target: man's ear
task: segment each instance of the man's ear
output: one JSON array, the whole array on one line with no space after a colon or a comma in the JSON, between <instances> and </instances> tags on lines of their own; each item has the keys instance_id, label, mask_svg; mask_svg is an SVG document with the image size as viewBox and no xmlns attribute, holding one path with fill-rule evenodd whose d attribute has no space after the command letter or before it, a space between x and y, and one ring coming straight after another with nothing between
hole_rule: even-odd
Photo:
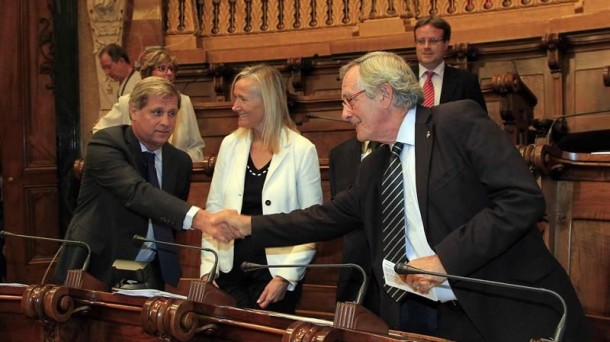
<instances>
[{"instance_id":1,"label":"man's ear","mask_svg":"<svg viewBox=\"0 0 610 342\"><path fill-rule=\"evenodd\" d=\"M129 108L129 112L130 120L133 121L136 114L137 109L136 108L134 105L130 105Z\"/></svg>"},{"instance_id":2,"label":"man's ear","mask_svg":"<svg viewBox=\"0 0 610 342\"><path fill-rule=\"evenodd\" d=\"M384 108L388 108L392 105L393 99L393 88L387 83L385 83L380 86L381 103Z\"/></svg>"}]
</instances>

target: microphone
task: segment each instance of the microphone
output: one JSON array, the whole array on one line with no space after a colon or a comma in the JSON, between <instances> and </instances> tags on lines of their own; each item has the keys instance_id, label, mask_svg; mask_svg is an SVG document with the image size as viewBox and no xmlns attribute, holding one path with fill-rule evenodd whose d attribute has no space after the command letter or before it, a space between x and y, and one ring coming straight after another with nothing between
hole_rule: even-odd
<instances>
[{"instance_id":1,"label":"microphone","mask_svg":"<svg viewBox=\"0 0 610 342\"><path fill-rule=\"evenodd\" d=\"M395 272L399 274L423 274L441 277L468 282L501 287L524 290L532 292L538 292L550 294L556 297L562 303L563 313L557 325L554 336L550 339L557 342L561 341L563 337L565 322L567 314L567 306L564 299L556 292L548 289L520 285L502 282L453 275L438 273L424 270L407 265L405 262L398 262L394 268Z\"/></svg>"},{"instance_id":2,"label":"microphone","mask_svg":"<svg viewBox=\"0 0 610 342\"><path fill-rule=\"evenodd\" d=\"M84 273L88 269L90 261L91 255L91 250L90 246L86 243L82 241L62 239L51 238L47 237L24 235L12 233L2 230L0 232L0 236L7 236L24 238L28 239L48 241L65 243L78 245L84 247L87 251L87 256L85 260L81 269Z\"/></svg>"},{"instance_id":3,"label":"microphone","mask_svg":"<svg viewBox=\"0 0 610 342\"><path fill-rule=\"evenodd\" d=\"M362 276L363 280L355 300L356 304L361 304L366 290L368 285L368 278L364 270L361 266L352 263L338 264L302 264L280 265L263 265L255 263L247 262L243 262L240 267L245 272L261 269L274 268L300 267L309 268L355 268L359 270Z\"/></svg>"},{"instance_id":4,"label":"microphone","mask_svg":"<svg viewBox=\"0 0 610 342\"><path fill-rule=\"evenodd\" d=\"M216 271L218 263L218 256L217 252L211 249L207 248L200 247L188 245L174 243L156 240L148 239L140 235L135 234L132 239L135 243L136 241L143 242L151 242L157 244L161 244L174 246L178 247L195 249L212 253L214 256L214 263L212 268L210 272L211 276L208 276L207 283L211 283L215 279L216 275Z\"/></svg>"},{"instance_id":5,"label":"microphone","mask_svg":"<svg viewBox=\"0 0 610 342\"><path fill-rule=\"evenodd\" d=\"M311 113L307 113L304 115L308 118L322 119L323 120L333 121L345 123L349 123L350 122L340 119L330 118L328 117L320 116L316 114Z\"/></svg>"}]
</instances>

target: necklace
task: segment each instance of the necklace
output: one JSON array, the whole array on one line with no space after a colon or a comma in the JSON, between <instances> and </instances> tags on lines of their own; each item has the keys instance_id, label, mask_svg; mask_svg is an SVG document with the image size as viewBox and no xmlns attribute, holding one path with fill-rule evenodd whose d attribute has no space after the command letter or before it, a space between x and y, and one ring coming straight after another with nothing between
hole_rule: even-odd
<instances>
[{"instance_id":1,"label":"necklace","mask_svg":"<svg viewBox=\"0 0 610 342\"><path fill-rule=\"evenodd\" d=\"M267 173L268 167L268 165L267 165L259 172L258 173L253 171L250 166L251 165L247 164L247 169L250 174L257 177L260 177Z\"/></svg>"}]
</instances>

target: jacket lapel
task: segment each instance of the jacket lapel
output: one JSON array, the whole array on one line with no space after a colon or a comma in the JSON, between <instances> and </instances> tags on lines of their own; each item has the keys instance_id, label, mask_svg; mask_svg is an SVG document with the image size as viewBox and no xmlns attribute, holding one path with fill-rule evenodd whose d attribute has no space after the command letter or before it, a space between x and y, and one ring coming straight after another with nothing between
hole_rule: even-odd
<instances>
[{"instance_id":1,"label":"jacket lapel","mask_svg":"<svg viewBox=\"0 0 610 342\"><path fill-rule=\"evenodd\" d=\"M453 95L455 94L458 82L455 81L457 74L454 68L446 65L444 71L442 86L441 92L440 103L444 103L453 101L457 97Z\"/></svg>"},{"instance_id":2,"label":"jacket lapel","mask_svg":"<svg viewBox=\"0 0 610 342\"><path fill-rule=\"evenodd\" d=\"M282 130L280 138L280 144L281 148L279 152L272 156L272 161L269 167L269 169L265 184L267 184L269 179L271 179L276 171L282 163L286 156L287 155L288 149L291 143L288 138L286 128Z\"/></svg>"},{"instance_id":3,"label":"jacket lapel","mask_svg":"<svg viewBox=\"0 0 610 342\"><path fill-rule=\"evenodd\" d=\"M125 126L125 134L124 134L126 142L127 147L130 151L129 155L133 157L134 163L139 172L142 177L146 179L146 168L144 158L141 147L139 141L133 132L130 124L129 126Z\"/></svg>"},{"instance_id":4,"label":"jacket lapel","mask_svg":"<svg viewBox=\"0 0 610 342\"><path fill-rule=\"evenodd\" d=\"M432 150L434 138L434 126L431 120L431 110L422 106L418 106L416 110L415 141L416 178L416 187L419 205L423 223L427 233L428 226L427 223L427 205L428 183Z\"/></svg>"}]
</instances>

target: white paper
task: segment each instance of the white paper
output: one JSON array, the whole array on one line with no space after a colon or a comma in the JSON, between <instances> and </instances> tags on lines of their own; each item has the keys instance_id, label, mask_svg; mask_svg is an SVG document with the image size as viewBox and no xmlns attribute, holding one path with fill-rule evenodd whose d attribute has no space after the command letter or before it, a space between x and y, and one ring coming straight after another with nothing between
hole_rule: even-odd
<instances>
[{"instance_id":1,"label":"white paper","mask_svg":"<svg viewBox=\"0 0 610 342\"><path fill-rule=\"evenodd\" d=\"M427 294L423 294L414 290L411 286L401 280L400 277L394 270L395 263L392 262L386 259L384 259L382 263L382 267L384 275L385 283L390 286L398 288L406 291L429 299L433 301L439 301L435 291L434 292L432 288Z\"/></svg>"},{"instance_id":2,"label":"white paper","mask_svg":"<svg viewBox=\"0 0 610 342\"><path fill-rule=\"evenodd\" d=\"M0 283L0 286L13 287L26 287L30 286L30 285L19 283Z\"/></svg>"},{"instance_id":3,"label":"white paper","mask_svg":"<svg viewBox=\"0 0 610 342\"><path fill-rule=\"evenodd\" d=\"M113 292L119 294L130 296L151 298L152 297L166 297L173 298L186 299L187 297L182 295L153 289L149 289L127 290L123 289L113 288Z\"/></svg>"}]
</instances>

